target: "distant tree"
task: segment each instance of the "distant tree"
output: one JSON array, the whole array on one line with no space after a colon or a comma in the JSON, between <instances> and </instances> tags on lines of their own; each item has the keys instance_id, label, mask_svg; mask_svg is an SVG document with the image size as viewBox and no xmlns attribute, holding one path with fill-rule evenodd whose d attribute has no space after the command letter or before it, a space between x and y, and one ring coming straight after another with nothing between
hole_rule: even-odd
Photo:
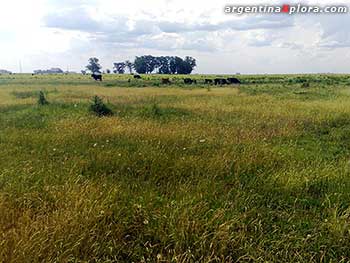
<instances>
[{"instance_id":1,"label":"distant tree","mask_svg":"<svg viewBox=\"0 0 350 263\"><path fill-rule=\"evenodd\" d=\"M161 74L169 74L171 73L169 65L169 57L166 57L162 56L157 58L157 63L158 73Z\"/></svg>"},{"instance_id":2,"label":"distant tree","mask_svg":"<svg viewBox=\"0 0 350 263\"><path fill-rule=\"evenodd\" d=\"M147 56L136 57L135 61L134 62L134 68L138 74L149 74L154 72L159 66L159 58L149 55L145 55Z\"/></svg>"},{"instance_id":3,"label":"distant tree","mask_svg":"<svg viewBox=\"0 0 350 263\"><path fill-rule=\"evenodd\" d=\"M111 73L111 70L110 69L106 69L106 73L109 74Z\"/></svg>"},{"instance_id":4,"label":"distant tree","mask_svg":"<svg viewBox=\"0 0 350 263\"><path fill-rule=\"evenodd\" d=\"M187 74L190 74L194 69L197 65L196 63L196 59L189 56L186 56L185 59L185 63L189 65L188 72Z\"/></svg>"},{"instance_id":5,"label":"distant tree","mask_svg":"<svg viewBox=\"0 0 350 263\"><path fill-rule=\"evenodd\" d=\"M124 62L116 62L118 63L114 63L114 73L123 74L125 73L125 68L126 66Z\"/></svg>"},{"instance_id":6,"label":"distant tree","mask_svg":"<svg viewBox=\"0 0 350 263\"><path fill-rule=\"evenodd\" d=\"M134 73L133 72L133 68L134 66L132 62L128 60L126 60L125 63L125 65L128 69L130 74Z\"/></svg>"},{"instance_id":7,"label":"distant tree","mask_svg":"<svg viewBox=\"0 0 350 263\"><path fill-rule=\"evenodd\" d=\"M137 57L134 62L134 67L137 73L141 74L157 72L160 74L190 74L196 66L196 60L193 58L188 56L183 59L177 56L173 57L167 56L156 57L149 55L145 56Z\"/></svg>"},{"instance_id":8,"label":"distant tree","mask_svg":"<svg viewBox=\"0 0 350 263\"><path fill-rule=\"evenodd\" d=\"M158 61L156 57L150 55L146 55L148 56L145 56L146 63L147 65L147 69L146 73L150 73L149 74L153 72L157 67Z\"/></svg>"},{"instance_id":9,"label":"distant tree","mask_svg":"<svg viewBox=\"0 0 350 263\"><path fill-rule=\"evenodd\" d=\"M84 75L86 75L87 71L86 73L86 70L81 70L81 73Z\"/></svg>"},{"instance_id":10,"label":"distant tree","mask_svg":"<svg viewBox=\"0 0 350 263\"><path fill-rule=\"evenodd\" d=\"M176 74L177 70L176 61L176 57L169 57L169 69L171 74Z\"/></svg>"},{"instance_id":11,"label":"distant tree","mask_svg":"<svg viewBox=\"0 0 350 263\"><path fill-rule=\"evenodd\" d=\"M146 60L144 56L140 56L142 57L136 57L134 63L134 67L135 71L139 74L145 74L147 71L147 64Z\"/></svg>"},{"instance_id":12,"label":"distant tree","mask_svg":"<svg viewBox=\"0 0 350 263\"><path fill-rule=\"evenodd\" d=\"M102 68L100 64L99 63L99 59L94 57L89 59L89 64L85 67L92 73L101 73L101 68Z\"/></svg>"},{"instance_id":13,"label":"distant tree","mask_svg":"<svg viewBox=\"0 0 350 263\"><path fill-rule=\"evenodd\" d=\"M182 59L178 57L175 57L176 73L179 74L190 74L193 70L196 65L196 61L194 58L190 57L186 57L185 60Z\"/></svg>"}]
</instances>

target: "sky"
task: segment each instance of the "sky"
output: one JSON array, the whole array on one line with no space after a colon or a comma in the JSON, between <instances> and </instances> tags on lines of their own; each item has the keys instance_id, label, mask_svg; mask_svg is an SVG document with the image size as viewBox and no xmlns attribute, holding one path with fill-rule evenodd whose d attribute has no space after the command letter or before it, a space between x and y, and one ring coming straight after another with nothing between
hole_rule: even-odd
<instances>
[{"instance_id":1,"label":"sky","mask_svg":"<svg viewBox=\"0 0 350 263\"><path fill-rule=\"evenodd\" d=\"M220 74L231 74L239 72L245 74L324 73L350 73L350 14L297 14L293 15L281 14L249 14L245 15L225 14L224 9L226 5L289 4L350 4L348 0L337 2L333 0L313 1L292 1L271 0L267 1L245 0L80 0L0 0L0 68L19 72L21 63L23 72L31 72L37 69L47 69L53 67L59 67L65 70L80 72L86 65L90 57L98 57L104 69L111 69L114 62L133 60L135 56L148 55L176 55L182 57L191 56L197 59L197 67L193 73Z\"/></svg>"}]
</instances>

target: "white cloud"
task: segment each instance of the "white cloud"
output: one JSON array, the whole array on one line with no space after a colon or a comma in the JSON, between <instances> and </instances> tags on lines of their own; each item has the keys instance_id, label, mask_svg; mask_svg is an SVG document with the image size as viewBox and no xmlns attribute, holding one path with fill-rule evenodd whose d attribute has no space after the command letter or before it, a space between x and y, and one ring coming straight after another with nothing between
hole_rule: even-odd
<instances>
[{"instance_id":1,"label":"white cloud","mask_svg":"<svg viewBox=\"0 0 350 263\"><path fill-rule=\"evenodd\" d=\"M18 60L22 60L26 71L42 67L60 66L65 69L67 65L78 71L83 67L90 56L100 56L102 64L109 68L115 60L131 59L135 56L143 54L193 56L199 60L197 72L214 73L227 73L239 71L245 73L257 73L312 72L316 71L331 72L348 72L347 62L350 52L345 48L350 46L350 31L346 28L350 21L350 15L266 15L262 16L253 14L245 16L225 15L223 9L229 1L171 0L130 0L126 1L104 0L33 0L21 1L17 0L7 1L3 0L0 17L0 67L16 71L18 67ZM234 4L257 4L263 1L239 0ZM283 4L281 0L272 0L269 4ZM333 4L333 1L327 0L323 4ZM319 1L305 1L309 3Z\"/></svg>"}]
</instances>

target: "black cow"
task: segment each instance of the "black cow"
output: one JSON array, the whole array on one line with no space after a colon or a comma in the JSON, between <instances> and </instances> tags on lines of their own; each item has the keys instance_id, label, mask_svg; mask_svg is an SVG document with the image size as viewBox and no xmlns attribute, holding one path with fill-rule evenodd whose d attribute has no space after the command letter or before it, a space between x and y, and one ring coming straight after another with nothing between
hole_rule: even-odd
<instances>
[{"instance_id":1,"label":"black cow","mask_svg":"<svg viewBox=\"0 0 350 263\"><path fill-rule=\"evenodd\" d=\"M185 84L197 84L197 81L195 80L190 79L192 78L185 78L184 81Z\"/></svg>"},{"instance_id":2,"label":"black cow","mask_svg":"<svg viewBox=\"0 0 350 263\"><path fill-rule=\"evenodd\" d=\"M221 79L221 83L222 85L226 85L230 83L225 79Z\"/></svg>"},{"instance_id":3,"label":"black cow","mask_svg":"<svg viewBox=\"0 0 350 263\"><path fill-rule=\"evenodd\" d=\"M92 76L91 77L96 81L102 81L102 74L94 73L90 75Z\"/></svg>"},{"instance_id":4,"label":"black cow","mask_svg":"<svg viewBox=\"0 0 350 263\"><path fill-rule=\"evenodd\" d=\"M162 84L171 84L170 80L168 79L170 78L162 78L161 81Z\"/></svg>"},{"instance_id":5,"label":"black cow","mask_svg":"<svg viewBox=\"0 0 350 263\"><path fill-rule=\"evenodd\" d=\"M224 85L228 84L228 81L225 79L221 78L217 78L215 79L214 80L214 84L217 85Z\"/></svg>"},{"instance_id":6,"label":"black cow","mask_svg":"<svg viewBox=\"0 0 350 263\"><path fill-rule=\"evenodd\" d=\"M139 75L134 75L134 79L141 79L141 76Z\"/></svg>"},{"instance_id":7,"label":"black cow","mask_svg":"<svg viewBox=\"0 0 350 263\"><path fill-rule=\"evenodd\" d=\"M230 83L228 84L241 84L240 80L239 80L236 78L229 78L226 80Z\"/></svg>"},{"instance_id":8,"label":"black cow","mask_svg":"<svg viewBox=\"0 0 350 263\"><path fill-rule=\"evenodd\" d=\"M211 79L205 79L205 84L212 84L213 82L213 80Z\"/></svg>"}]
</instances>

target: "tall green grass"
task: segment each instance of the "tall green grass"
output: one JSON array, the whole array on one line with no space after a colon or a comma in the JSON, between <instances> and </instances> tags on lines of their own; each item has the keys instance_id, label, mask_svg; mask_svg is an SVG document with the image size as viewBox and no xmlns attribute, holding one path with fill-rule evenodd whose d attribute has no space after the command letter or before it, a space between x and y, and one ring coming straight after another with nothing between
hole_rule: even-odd
<instances>
[{"instance_id":1,"label":"tall green grass","mask_svg":"<svg viewBox=\"0 0 350 263\"><path fill-rule=\"evenodd\" d=\"M101 84L79 75L45 76L16 75L10 78L0 75L0 262L348 262L350 258L349 212L350 196L350 101L346 76L307 75L303 76L240 76L245 85L230 87L210 87L210 92L200 85L189 88L181 85L157 86L160 76L145 76L151 84L144 88L126 84L128 76L106 75L106 81L121 81L124 87ZM88 111L94 95L101 97L113 111L114 116L98 117ZM43 90L50 104L41 107L37 105L38 90ZM307 79L310 87L302 87L303 79ZM192 76L200 80L209 76Z\"/></svg>"}]
</instances>

